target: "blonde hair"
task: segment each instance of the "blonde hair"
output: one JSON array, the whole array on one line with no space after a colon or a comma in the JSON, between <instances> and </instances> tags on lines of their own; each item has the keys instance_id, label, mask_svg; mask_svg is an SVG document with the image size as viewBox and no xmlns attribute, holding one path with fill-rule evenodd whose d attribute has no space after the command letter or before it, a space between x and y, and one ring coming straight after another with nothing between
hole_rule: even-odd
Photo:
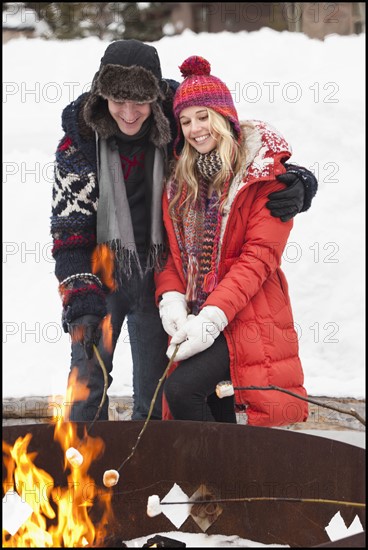
<instances>
[{"instance_id":1,"label":"blonde hair","mask_svg":"<svg viewBox=\"0 0 368 550\"><path fill-rule=\"evenodd\" d=\"M244 152L234 137L229 120L225 118L212 109L207 108L209 120L210 135L217 141L217 149L221 162L221 168L214 177L213 182L213 187L220 199L225 183L234 176L240 168L244 157ZM196 160L199 152L185 140L183 149L174 169L173 177L176 181L178 185L176 193L169 205L169 213L171 217L175 218L174 209L182 193L185 184L188 190L186 198L182 206L186 203L185 212L187 212L190 204L197 200L199 192L199 173L196 167Z\"/></svg>"}]
</instances>

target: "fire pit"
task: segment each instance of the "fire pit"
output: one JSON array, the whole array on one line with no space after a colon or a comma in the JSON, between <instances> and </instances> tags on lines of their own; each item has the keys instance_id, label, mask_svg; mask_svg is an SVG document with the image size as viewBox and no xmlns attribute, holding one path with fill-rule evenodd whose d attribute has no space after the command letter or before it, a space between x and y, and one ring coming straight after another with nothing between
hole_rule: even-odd
<instances>
[{"instance_id":1,"label":"fire pit","mask_svg":"<svg viewBox=\"0 0 368 550\"><path fill-rule=\"evenodd\" d=\"M147 516L147 500L153 494L163 499L176 483L189 498L202 486L212 498L219 501L220 511L206 531L207 534L235 535L265 544L279 544L293 547L340 546L342 541L331 542L325 528L339 511L348 528L357 515L365 530L365 508L346 506L342 502L365 503L365 449L328 439L284 430L215 423L186 422L176 421L163 422L151 421L133 457L121 469L119 483L111 489L114 519L108 527L109 535L106 546L113 540L128 540L156 533L176 530L172 522L163 514L152 517ZM95 423L89 435L101 438L105 445L104 454L90 464L88 475L101 488L103 475L107 469L118 467L129 454L143 425L141 421L110 422ZM34 463L53 477L56 486L65 486L64 454L58 442L54 440L54 424L8 426L3 429L3 440L10 445L28 433L32 435L27 452L38 452ZM189 514L179 530L190 533L204 532ZM344 539L344 547L364 547L365 532ZM85 423L76 423L79 438L83 438ZM100 515L98 507L92 506L91 517ZM337 503L316 502L317 500L341 501ZM7 476L3 462L3 480Z\"/></svg>"}]
</instances>

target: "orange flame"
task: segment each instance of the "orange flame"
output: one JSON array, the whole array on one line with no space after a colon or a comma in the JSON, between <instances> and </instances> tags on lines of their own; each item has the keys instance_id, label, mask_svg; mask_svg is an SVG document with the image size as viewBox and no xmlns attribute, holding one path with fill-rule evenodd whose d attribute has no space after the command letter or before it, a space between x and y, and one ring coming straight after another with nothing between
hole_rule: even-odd
<instances>
[{"instance_id":1,"label":"orange flame","mask_svg":"<svg viewBox=\"0 0 368 550\"><path fill-rule=\"evenodd\" d=\"M113 251L105 244L99 244L95 249L92 255L92 272L100 277L102 282L112 291L116 291L117 285L113 275L114 269L114 260L115 256Z\"/></svg>"},{"instance_id":2,"label":"orange flame","mask_svg":"<svg viewBox=\"0 0 368 550\"><path fill-rule=\"evenodd\" d=\"M77 435L77 424L65 421L68 408L74 400L85 399L90 391L77 380L77 369L73 369L70 375L66 398L62 408L54 418L55 425L54 438L60 445L65 455L68 448L73 447L79 451L83 457L83 463L78 467L72 467L64 457L63 471L67 473L67 487L55 487L54 479L49 473L37 467L34 463L38 453L28 453L28 446L32 437L29 432L25 437L19 437L12 447L3 441L3 461L7 472L3 483L4 495L9 491L16 491L24 502L30 505L34 511L13 536L3 529L3 547L83 547L103 540L106 535L106 526L114 520L111 502L112 490L97 486L95 481L87 473L92 462L102 456L105 446L103 439L90 437L85 428L82 440ZM95 526L88 514L95 502L103 516Z\"/></svg>"},{"instance_id":3,"label":"orange flame","mask_svg":"<svg viewBox=\"0 0 368 550\"><path fill-rule=\"evenodd\" d=\"M64 452L71 446L77 447L84 460L80 467L76 468L70 466L65 459L64 470L71 469L67 479L67 487L55 487L53 478L45 471L37 467L34 463L38 453L28 453L28 446L31 439L31 434L18 438L13 447L3 443L4 463L7 469L7 474L4 484L4 493L10 490L16 490L22 500L28 503L33 510L31 516L12 537L7 531L3 529L3 547L82 547L103 539L106 535L106 525L113 520L111 501L112 491L95 485L95 481L86 474L93 460L100 457L104 450L104 442L99 438L92 438L85 433L81 441L78 437L75 424L60 422L56 424L54 437L60 444ZM100 521L94 526L88 512L97 499L103 507L103 514Z\"/></svg>"},{"instance_id":4,"label":"orange flame","mask_svg":"<svg viewBox=\"0 0 368 550\"><path fill-rule=\"evenodd\" d=\"M73 328L70 333L71 339L73 343L83 343L85 334L85 327L82 325L78 325L73 327Z\"/></svg>"},{"instance_id":5,"label":"orange flame","mask_svg":"<svg viewBox=\"0 0 368 550\"><path fill-rule=\"evenodd\" d=\"M111 321L111 314L108 314L102 321L101 327L102 329L103 343L104 347L108 352L112 353L113 343L113 331Z\"/></svg>"},{"instance_id":6,"label":"orange flame","mask_svg":"<svg viewBox=\"0 0 368 550\"><path fill-rule=\"evenodd\" d=\"M67 389L66 396L62 403L54 401L52 404L53 410L53 415L52 422L54 423L62 421L60 420L68 421L70 417L70 408L73 402L86 400L88 396L90 391L86 385L78 379L78 371L77 367L73 367L69 376Z\"/></svg>"}]
</instances>

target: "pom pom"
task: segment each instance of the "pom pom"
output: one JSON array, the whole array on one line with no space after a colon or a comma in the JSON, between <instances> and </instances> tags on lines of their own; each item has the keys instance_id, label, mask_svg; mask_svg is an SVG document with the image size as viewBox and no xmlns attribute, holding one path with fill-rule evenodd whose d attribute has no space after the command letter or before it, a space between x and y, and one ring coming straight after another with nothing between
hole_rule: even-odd
<instances>
[{"instance_id":1,"label":"pom pom","mask_svg":"<svg viewBox=\"0 0 368 550\"><path fill-rule=\"evenodd\" d=\"M185 60L179 68L183 77L185 78L189 76L196 75L210 75L211 67L210 63L202 57L198 56L191 56Z\"/></svg>"},{"instance_id":2,"label":"pom pom","mask_svg":"<svg viewBox=\"0 0 368 550\"><path fill-rule=\"evenodd\" d=\"M158 495L153 495L148 497L147 506L147 515L150 517L154 517L160 514L161 510L160 499Z\"/></svg>"},{"instance_id":3,"label":"pom pom","mask_svg":"<svg viewBox=\"0 0 368 550\"><path fill-rule=\"evenodd\" d=\"M216 387L216 393L217 395L220 399L226 397L234 395L234 388L231 382L232 381L223 381L219 383L218 383Z\"/></svg>"},{"instance_id":4,"label":"pom pom","mask_svg":"<svg viewBox=\"0 0 368 550\"><path fill-rule=\"evenodd\" d=\"M111 487L117 484L119 480L120 475L119 474L116 470L108 470L104 472L103 477L103 484L107 487Z\"/></svg>"},{"instance_id":5,"label":"pom pom","mask_svg":"<svg viewBox=\"0 0 368 550\"><path fill-rule=\"evenodd\" d=\"M80 452L76 449L72 447L71 447L67 449L66 454L66 458L71 465L75 468L79 467L83 462L83 457Z\"/></svg>"}]
</instances>

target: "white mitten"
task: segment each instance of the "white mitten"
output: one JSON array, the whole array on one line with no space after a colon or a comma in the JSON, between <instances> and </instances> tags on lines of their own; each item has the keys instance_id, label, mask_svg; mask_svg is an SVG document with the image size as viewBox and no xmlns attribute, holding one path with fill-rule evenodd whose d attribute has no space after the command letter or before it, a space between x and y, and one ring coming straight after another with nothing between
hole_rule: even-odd
<instances>
[{"instance_id":1,"label":"white mitten","mask_svg":"<svg viewBox=\"0 0 368 550\"><path fill-rule=\"evenodd\" d=\"M227 325L228 321L224 312L219 308L215 306L206 306L197 316L189 315L186 323L173 336L167 351L167 355L170 359L177 344L181 344L175 357L175 361L181 361L188 358L209 348L214 342L221 332Z\"/></svg>"},{"instance_id":2,"label":"white mitten","mask_svg":"<svg viewBox=\"0 0 368 550\"><path fill-rule=\"evenodd\" d=\"M184 325L187 320L188 313L185 295L176 291L164 292L162 299L159 303L159 312L164 330L171 336Z\"/></svg>"}]
</instances>

